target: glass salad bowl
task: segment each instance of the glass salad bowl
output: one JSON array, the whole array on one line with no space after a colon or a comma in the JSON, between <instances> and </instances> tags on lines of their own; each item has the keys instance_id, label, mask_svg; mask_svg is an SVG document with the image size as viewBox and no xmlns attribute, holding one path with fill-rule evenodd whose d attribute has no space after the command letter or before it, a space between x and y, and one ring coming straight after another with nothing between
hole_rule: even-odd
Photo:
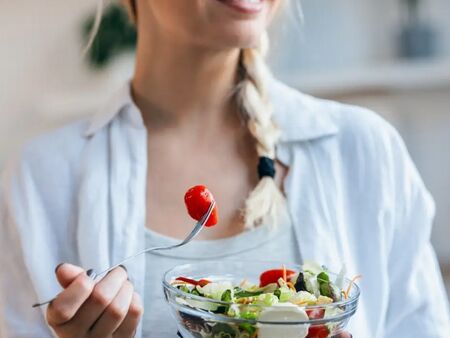
<instances>
[{"instance_id":1,"label":"glass salad bowl","mask_svg":"<svg viewBox=\"0 0 450 338\"><path fill-rule=\"evenodd\" d=\"M272 262L253 262L223 260L182 265L169 270L164 276L163 281L164 293L172 314L176 320L180 335L185 338L197 337L208 338L317 338L334 337L341 333L356 310L360 291L354 281L345 278L342 273L334 274L323 269L317 270L318 264L314 269L293 265L277 270L284 276L276 282L262 287L262 272L281 267L282 263ZM329 292L332 285L333 299L321 296L321 292ZM312 292L297 291L300 284Z\"/></svg>"}]
</instances>

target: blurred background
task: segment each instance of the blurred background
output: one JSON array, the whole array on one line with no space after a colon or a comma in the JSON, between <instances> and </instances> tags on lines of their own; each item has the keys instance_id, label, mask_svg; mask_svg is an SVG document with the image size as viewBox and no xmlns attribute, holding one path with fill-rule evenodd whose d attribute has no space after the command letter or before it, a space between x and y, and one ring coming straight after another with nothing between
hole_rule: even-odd
<instances>
[{"instance_id":1,"label":"blurred background","mask_svg":"<svg viewBox=\"0 0 450 338\"><path fill-rule=\"evenodd\" d=\"M450 0L290 0L296 1L272 28L272 50L269 60L276 75L291 85L303 91L317 96L367 106L382 115L399 129L426 183L437 201L437 214L433 235L433 241L450 291L450 26ZM117 7L109 8L97 42L89 55L83 59L81 52L86 42L86 33L97 4L96 0L17 0L0 2L0 166L5 160L24 141L42 132L94 113L131 74L133 66L132 48L135 36Z\"/></svg>"}]
</instances>

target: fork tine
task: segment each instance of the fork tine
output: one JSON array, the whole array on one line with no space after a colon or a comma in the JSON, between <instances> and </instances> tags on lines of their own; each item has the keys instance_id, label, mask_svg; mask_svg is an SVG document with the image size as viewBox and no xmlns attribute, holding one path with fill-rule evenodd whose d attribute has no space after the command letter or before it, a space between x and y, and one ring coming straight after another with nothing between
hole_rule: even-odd
<instances>
[{"instance_id":1,"label":"fork tine","mask_svg":"<svg viewBox=\"0 0 450 338\"><path fill-rule=\"evenodd\" d=\"M198 235L198 234L203 228L209 219L212 213L215 206L215 201L212 201L207 211L204 215L197 223L193 230L191 232L178 246L184 245L189 242Z\"/></svg>"}]
</instances>

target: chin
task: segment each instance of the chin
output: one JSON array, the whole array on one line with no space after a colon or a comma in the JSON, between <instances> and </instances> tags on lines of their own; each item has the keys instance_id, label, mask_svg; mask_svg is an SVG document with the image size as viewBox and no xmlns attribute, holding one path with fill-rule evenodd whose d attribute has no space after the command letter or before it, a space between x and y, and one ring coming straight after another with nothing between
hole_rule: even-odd
<instances>
[{"instance_id":1,"label":"chin","mask_svg":"<svg viewBox=\"0 0 450 338\"><path fill-rule=\"evenodd\" d=\"M251 48L256 47L259 45L261 38L265 31L260 29L250 29L240 29L232 31L229 30L223 33L220 39L215 41L220 45L216 47L231 48Z\"/></svg>"},{"instance_id":2,"label":"chin","mask_svg":"<svg viewBox=\"0 0 450 338\"><path fill-rule=\"evenodd\" d=\"M149 17L148 22L161 24L160 31L166 33L170 32L170 36L164 37L166 39L176 38L184 42L191 42L198 46L215 49L246 48L258 46L261 38L265 32L278 8L279 0L168 0L160 1L146 0L151 6L153 18Z\"/></svg>"},{"instance_id":3,"label":"chin","mask_svg":"<svg viewBox=\"0 0 450 338\"><path fill-rule=\"evenodd\" d=\"M207 30L209 39L207 39L218 47L231 48L229 47L240 48L247 48L254 47L258 45L262 36L265 32L271 20L276 1L272 0L206 0L213 8L210 14L213 19L210 24ZM254 5L258 10L254 12L247 12L235 7L246 6L247 2Z\"/></svg>"}]
</instances>

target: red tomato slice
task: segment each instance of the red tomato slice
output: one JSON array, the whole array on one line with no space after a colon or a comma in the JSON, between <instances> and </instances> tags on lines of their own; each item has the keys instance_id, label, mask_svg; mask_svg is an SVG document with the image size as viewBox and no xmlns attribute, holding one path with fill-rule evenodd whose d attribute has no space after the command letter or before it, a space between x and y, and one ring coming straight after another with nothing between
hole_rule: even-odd
<instances>
[{"instance_id":1,"label":"red tomato slice","mask_svg":"<svg viewBox=\"0 0 450 338\"><path fill-rule=\"evenodd\" d=\"M316 326L312 326L309 328L308 335L307 334L306 338L327 338L329 334L329 332L328 328L324 325L318 325Z\"/></svg>"},{"instance_id":2,"label":"red tomato slice","mask_svg":"<svg viewBox=\"0 0 450 338\"><path fill-rule=\"evenodd\" d=\"M198 285L202 287L203 287L208 284L211 283L210 281L205 279L202 279L198 281Z\"/></svg>"},{"instance_id":3,"label":"red tomato slice","mask_svg":"<svg viewBox=\"0 0 450 338\"><path fill-rule=\"evenodd\" d=\"M315 326L311 326L309 329L308 334L306 338L327 338L329 334L328 328L324 325L317 325ZM322 308L317 308L319 309L306 309L306 312L310 320L311 319L320 319L324 318L325 312L326 311Z\"/></svg>"},{"instance_id":4,"label":"red tomato slice","mask_svg":"<svg viewBox=\"0 0 450 338\"><path fill-rule=\"evenodd\" d=\"M204 186L199 185L191 188L186 193L184 198L187 209L190 216L194 219L198 221L203 217L208 210L214 198L211 192ZM218 223L218 214L217 203L212 212L210 217L205 225L207 227L212 227Z\"/></svg>"},{"instance_id":5,"label":"red tomato slice","mask_svg":"<svg viewBox=\"0 0 450 338\"><path fill-rule=\"evenodd\" d=\"M324 317L325 313L325 309L321 308L316 308L318 309L306 309L306 312L310 320L311 319L321 319Z\"/></svg>"},{"instance_id":6,"label":"red tomato slice","mask_svg":"<svg viewBox=\"0 0 450 338\"><path fill-rule=\"evenodd\" d=\"M202 287L212 282L208 281L210 280L202 279L198 281L189 278L183 277L179 277L175 279L178 281L179 281L197 286L198 285Z\"/></svg>"},{"instance_id":7,"label":"red tomato slice","mask_svg":"<svg viewBox=\"0 0 450 338\"><path fill-rule=\"evenodd\" d=\"M263 287L269 284L273 283L277 283L279 279L284 277L284 269L271 269L273 270L268 270L264 272L260 275L260 287ZM292 275L296 274L295 273L295 271L290 270L286 269L286 276L288 280Z\"/></svg>"},{"instance_id":8,"label":"red tomato slice","mask_svg":"<svg viewBox=\"0 0 450 338\"><path fill-rule=\"evenodd\" d=\"M198 285L198 282L195 280L184 277L179 277L175 279L178 281L179 281L190 284L195 285L195 286Z\"/></svg>"}]
</instances>

